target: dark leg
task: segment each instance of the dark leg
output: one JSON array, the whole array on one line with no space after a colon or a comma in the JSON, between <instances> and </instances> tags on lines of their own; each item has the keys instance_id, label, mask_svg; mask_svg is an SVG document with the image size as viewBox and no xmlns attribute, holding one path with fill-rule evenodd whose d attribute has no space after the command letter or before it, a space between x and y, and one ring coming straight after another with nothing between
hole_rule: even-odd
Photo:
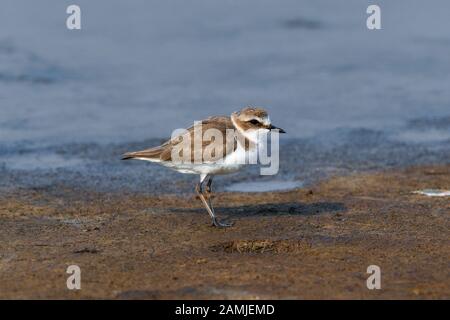
<instances>
[{"instance_id":1,"label":"dark leg","mask_svg":"<svg viewBox=\"0 0 450 320\"><path fill-rule=\"evenodd\" d=\"M212 182L213 178L212 176L208 176L208 179L205 190L205 195L208 202L208 204L212 211L214 212L214 210L212 204L212 199L211 201L212 195Z\"/></svg>"},{"instance_id":2,"label":"dark leg","mask_svg":"<svg viewBox=\"0 0 450 320\"><path fill-rule=\"evenodd\" d=\"M208 176L203 180L203 181L196 186L196 191L209 214L212 220L213 225L217 227L229 227L233 225L234 224L230 223L221 222L216 218L211 202L211 191L212 177ZM208 202L205 198L205 195L203 189L203 183L207 180L208 180L206 188L206 195L208 199Z\"/></svg>"}]
</instances>

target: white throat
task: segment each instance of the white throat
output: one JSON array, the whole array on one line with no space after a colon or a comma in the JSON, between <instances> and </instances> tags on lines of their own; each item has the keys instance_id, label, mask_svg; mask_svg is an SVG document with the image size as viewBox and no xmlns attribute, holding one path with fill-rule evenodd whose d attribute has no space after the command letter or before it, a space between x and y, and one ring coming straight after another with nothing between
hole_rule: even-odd
<instances>
[{"instance_id":1,"label":"white throat","mask_svg":"<svg viewBox=\"0 0 450 320\"><path fill-rule=\"evenodd\" d=\"M250 130L245 131L247 132L242 132L242 133L248 140L257 145L257 146L261 144L266 136L266 135L268 131L267 129L252 129Z\"/></svg>"},{"instance_id":2,"label":"white throat","mask_svg":"<svg viewBox=\"0 0 450 320\"><path fill-rule=\"evenodd\" d=\"M264 135L269 130L265 129L252 129L245 131L237 124L233 118L231 116L231 120L234 126L238 131L241 134L247 139L251 142L257 145L263 140L264 136Z\"/></svg>"}]
</instances>

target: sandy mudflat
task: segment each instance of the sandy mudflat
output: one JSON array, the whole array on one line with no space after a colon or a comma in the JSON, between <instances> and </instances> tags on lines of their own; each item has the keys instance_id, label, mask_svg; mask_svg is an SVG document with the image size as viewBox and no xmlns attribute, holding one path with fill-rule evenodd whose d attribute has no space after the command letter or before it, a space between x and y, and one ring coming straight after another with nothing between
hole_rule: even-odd
<instances>
[{"instance_id":1,"label":"sandy mudflat","mask_svg":"<svg viewBox=\"0 0 450 320\"><path fill-rule=\"evenodd\" d=\"M219 216L235 220L235 226L227 230L211 228L206 214L195 197L155 196L112 193L87 194L61 189L59 196L50 195L45 189L19 190L3 195L0 202L0 298L116 298L120 299L199 298L263 299L282 298L450 298L449 258L450 254L450 202L448 197L434 198L413 194L412 191L423 188L450 188L450 165L411 168L399 170L332 178L310 188L278 193L219 193L214 200ZM66 288L66 267L72 264L80 265L82 274L82 290L72 292ZM382 290L366 289L366 268L372 264L380 266L382 274Z\"/></svg>"}]
</instances>

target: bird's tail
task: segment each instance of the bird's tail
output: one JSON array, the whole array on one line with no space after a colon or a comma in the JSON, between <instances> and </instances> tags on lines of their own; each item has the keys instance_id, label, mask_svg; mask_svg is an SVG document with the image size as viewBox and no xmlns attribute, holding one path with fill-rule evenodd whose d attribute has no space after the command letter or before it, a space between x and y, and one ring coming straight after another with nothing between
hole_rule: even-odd
<instances>
[{"instance_id":1,"label":"bird's tail","mask_svg":"<svg viewBox=\"0 0 450 320\"><path fill-rule=\"evenodd\" d=\"M154 147L156 148L152 148L140 151L124 153L121 159L121 160L138 159L142 159L155 160L155 161L159 160L161 154L164 148L160 147Z\"/></svg>"}]
</instances>

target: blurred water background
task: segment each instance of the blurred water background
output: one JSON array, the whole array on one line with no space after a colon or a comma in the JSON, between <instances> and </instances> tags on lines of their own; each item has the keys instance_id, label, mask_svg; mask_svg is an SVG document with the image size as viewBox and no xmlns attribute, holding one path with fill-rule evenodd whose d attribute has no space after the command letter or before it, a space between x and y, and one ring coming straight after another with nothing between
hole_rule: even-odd
<instances>
[{"instance_id":1,"label":"blurred water background","mask_svg":"<svg viewBox=\"0 0 450 320\"><path fill-rule=\"evenodd\" d=\"M257 105L267 107L274 123L289 132L282 137L280 173L276 180L305 185L331 175L419 164L450 163L450 2L445 0L413 0L375 1L381 8L382 30L371 31L366 28L366 8L372 1L355 0L325 1L274 0L216 1L201 0L119 1L2 0L0 4L0 188L59 188L63 185L100 190L126 190L146 192L175 192L191 190L193 179L150 164L119 161L121 152L153 146L169 136L173 130L214 114L228 114L247 105ZM234 183L268 181L275 178L258 176L256 168L250 168L243 173L221 180L225 186ZM66 29L66 6L75 3L81 7L82 30L75 31Z\"/></svg>"}]
</instances>

